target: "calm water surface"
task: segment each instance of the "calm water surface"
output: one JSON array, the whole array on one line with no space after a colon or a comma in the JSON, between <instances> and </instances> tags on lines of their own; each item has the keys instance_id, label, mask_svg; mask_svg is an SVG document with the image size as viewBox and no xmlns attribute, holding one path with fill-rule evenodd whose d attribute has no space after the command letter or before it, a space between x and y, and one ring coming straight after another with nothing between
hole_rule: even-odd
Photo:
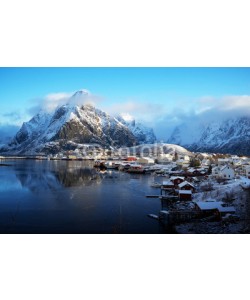
<instances>
[{"instance_id":1,"label":"calm water surface","mask_svg":"<svg viewBox=\"0 0 250 300\"><path fill-rule=\"evenodd\" d=\"M117 171L110 171L106 174L101 174L93 168L93 162L14 160L2 161L10 166L0 166L0 233L7 233L164 233L163 227L155 220L146 216L150 213L158 214L161 207L160 199L154 198L145 198L146 194L160 194L159 190L150 187L150 183L155 179L150 175L133 175Z\"/></svg>"}]
</instances>

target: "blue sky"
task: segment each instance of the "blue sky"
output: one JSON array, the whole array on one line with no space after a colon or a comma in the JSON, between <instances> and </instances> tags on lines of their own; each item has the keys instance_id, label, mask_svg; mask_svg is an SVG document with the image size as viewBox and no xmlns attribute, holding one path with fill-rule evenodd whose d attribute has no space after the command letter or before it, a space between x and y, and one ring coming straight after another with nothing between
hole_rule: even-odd
<instances>
[{"instance_id":1,"label":"blue sky","mask_svg":"<svg viewBox=\"0 0 250 300\"><path fill-rule=\"evenodd\" d=\"M164 130L171 131L173 126L179 123L183 120L209 111L214 112L229 108L231 114L237 110L244 111L250 107L250 68L132 68L50 68L0 68L0 80L1 84L0 93L0 128L12 125L20 126L23 121L28 121L37 108L42 107L46 98L50 95L68 95L80 89L87 89L99 99L97 106L113 114L120 113L128 113L138 119L142 119L158 131L160 136L164 139Z\"/></svg>"}]
</instances>

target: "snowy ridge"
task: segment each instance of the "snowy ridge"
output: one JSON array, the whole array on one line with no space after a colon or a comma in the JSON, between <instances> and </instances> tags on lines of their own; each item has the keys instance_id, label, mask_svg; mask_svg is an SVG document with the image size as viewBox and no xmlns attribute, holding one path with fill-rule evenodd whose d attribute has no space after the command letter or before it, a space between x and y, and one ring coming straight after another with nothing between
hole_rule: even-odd
<instances>
[{"instance_id":1,"label":"snowy ridge","mask_svg":"<svg viewBox=\"0 0 250 300\"><path fill-rule=\"evenodd\" d=\"M137 139L140 144L146 144L144 143L151 144L155 142L156 142L156 138L153 129L148 127L144 125L140 122L138 122L133 118L129 115L123 114L121 114L117 116L116 119L124 125L128 127Z\"/></svg>"},{"instance_id":2,"label":"snowy ridge","mask_svg":"<svg viewBox=\"0 0 250 300\"><path fill-rule=\"evenodd\" d=\"M11 142L0 149L1 153L22 154L30 154L56 152L63 150L68 149L68 144L83 144L87 143L92 144L98 144L104 147L111 146L119 147L136 145L146 141L147 142L155 141L153 130L146 127L139 123L130 124L120 119L115 118L89 104L78 104L79 100L88 96L88 91L83 90L75 93L70 99L69 103L58 107L52 112L41 111L28 122L23 123L21 128Z\"/></svg>"},{"instance_id":3,"label":"snowy ridge","mask_svg":"<svg viewBox=\"0 0 250 300\"><path fill-rule=\"evenodd\" d=\"M208 124L195 123L191 124L184 124L175 128L175 129L170 137L167 142L171 143L175 143L183 146L193 151L218 152L225 153L250 155L250 117L237 117L215 122Z\"/></svg>"}]
</instances>

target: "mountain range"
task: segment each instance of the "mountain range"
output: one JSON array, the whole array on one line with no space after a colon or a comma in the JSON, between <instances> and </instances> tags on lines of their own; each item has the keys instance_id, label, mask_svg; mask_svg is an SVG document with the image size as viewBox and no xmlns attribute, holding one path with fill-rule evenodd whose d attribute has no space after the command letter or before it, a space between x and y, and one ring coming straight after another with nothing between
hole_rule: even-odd
<instances>
[{"instance_id":1,"label":"mountain range","mask_svg":"<svg viewBox=\"0 0 250 300\"><path fill-rule=\"evenodd\" d=\"M57 107L54 111L50 112L42 110L37 114L28 122L24 122L22 126L10 143L1 147L0 153L20 154L33 155L39 153L57 153L62 150L70 150L80 144L97 144L103 147L114 147L131 146L146 143L154 143L156 140L153 130L133 120L127 121L120 115L116 118L96 108L90 104L79 105L79 101L86 93L86 91L78 91L69 99L68 103Z\"/></svg>"},{"instance_id":2,"label":"mountain range","mask_svg":"<svg viewBox=\"0 0 250 300\"><path fill-rule=\"evenodd\" d=\"M38 113L28 122L24 122L21 128L12 139L8 143L4 133L0 135L0 153L5 154L35 155L40 153L49 154L55 154L61 151L70 150L85 144L97 144L102 147L130 147L145 144L155 144L156 138L153 129L148 127L127 115L121 114L113 116L97 108L85 101L89 97L89 92L85 90L80 90L73 94L65 104L59 106L52 111L42 110ZM224 153L250 155L250 117L246 116L235 117L209 122L205 120L185 123L175 128L169 138L164 141L169 144L179 145L195 152L203 152Z\"/></svg>"},{"instance_id":3,"label":"mountain range","mask_svg":"<svg viewBox=\"0 0 250 300\"><path fill-rule=\"evenodd\" d=\"M205 121L197 123L196 122L183 124L175 128L167 142L180 145L192 151L201 152L209 152L222 153L250 155L250 117L246 116L234 117L214 122L206 123Z\"/></svg>"}]
</instances>

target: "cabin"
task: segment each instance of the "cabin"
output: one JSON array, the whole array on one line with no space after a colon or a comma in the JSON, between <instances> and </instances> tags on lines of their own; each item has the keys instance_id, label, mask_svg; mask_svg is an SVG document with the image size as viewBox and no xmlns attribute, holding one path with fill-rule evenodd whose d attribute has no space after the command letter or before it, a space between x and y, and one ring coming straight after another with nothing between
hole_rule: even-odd
<instances>
[{"instance_id":1,"label":"cabin","mask_svg":"<svg viewBox=\"0 0 250 300\"><path fill-rule=\"evenodd\" d=\"M126 161L130 162L135 161L137 161L137 158L134 156L128 156L126 159Z\"/></svg>"},{"instance_id":2,"label":"cabin","mask_svg":"<svg viewBox=\"0 0 250 300\"><path fill-rule=\"evenodd\" d=\"M224 165L229 163L230 161L230 159L228 158L218 158L218 164L220 165Z\"/></svg>"},{"instance_id":3,"label":"cabin","mask_svg":"<svg viewBox=\"0 0 250 300\"><path fill-rule=\"evenodd\" d=\"M174 183L171 181L163 181L162 186L163 189L167 189L172 190L174 189Z\"/></svg>"},{"instance_id":4,"label":"cabin","mask_svg":"<svg viewBox=\"0 0 250 300\"><path fill-rule=\"evenodd\" d=\"M178 188L178 185L186 180L184 179L186 178L179 176L172 176L171 178L170 176L170 181L174 184L175 188Z\"/></svg>"},{"instance_id":5,"label":"cabin","mask_svg":"<svg viewBox=\"0 0 250 300\"><path fill-rule=\"evenodd\" d=\"M178 185L178 189L181 190L189 190L193 192L191 193L195 192L195 188L194 185L186 181L184 181Z\"/></svg>"},{"instance_id":6,"label":"cabin","mask_svg":"<svg viewBox=\"0 0 250 300\"><path fill-rule=\"evenodd\" d=\"M129 173L145 174L146 171L145 170L142 166L138 164L133 164L135 165L130 165L130 168L126 171Z\"/></svg>"},{"instance_id":7,"label":"cabin","mask_svg":"<svg viewBox=\"0 0 250 300\"><path fill-rule=\"evenodd\" d=\"M165 193L165 195L170 192L174 192L175 188L174 184L172 183L174 182L168 181L163 181L161 188L161 195L162 195L164 191Z\"/></svg>"},{"instance_id":8,"label":"cabin","mask_svg":"<svg viewBox=\"0 0 250 300\"><path fill-rule=\"evenodd\" d=\"M220 201L197 201L199 202L195 202L195 209L201 212L201 216L205 217L208 216L214 215L215 216L219 219L227 214L235 214L236 211L234 207L233 206L229 206L226 204Z\"/></svg>"},{"instance_id":9,"label":"cabin","mask_svg":"<svg viewBox=\"0 0 250 300\"><path fill-rule=\"evenodd\" d=\"M187 172L188 176L202 176L206 175L207 172L206 171L204 168L194 169L196 168L188 168Z\"/></svg>"},{"instance_id":10,"label":"cabin","mask_svg":"<svg viewBox=\"0 0 250 300\"><path fill-rule=\"evenodd\" d=\"M151 164L152 166L155 162L155 160L151 158L147 157L142 157L137 159L137 163L141 164L145 164L149 165Z\"/></svg>"},{"instance_id":11,"label":"cabin","mask_svg":"<svg viewBox=\"0 0 250 300\"><path fill-rule=\"evenodd\" d=\"M76 155L68 155L68 159L71 160L76 160L77 159Z\"/></svg>"},{"instance_id":12,"label":"cabin","mask_svg":"<svg viewBox=\"0 0 250 300\"><path fill-rule=\"evenodd\" d=\"M179 190L178 193L179 200L184 201L191 201L192 199L192 190Z\"/></svg>"}]
</instances>

